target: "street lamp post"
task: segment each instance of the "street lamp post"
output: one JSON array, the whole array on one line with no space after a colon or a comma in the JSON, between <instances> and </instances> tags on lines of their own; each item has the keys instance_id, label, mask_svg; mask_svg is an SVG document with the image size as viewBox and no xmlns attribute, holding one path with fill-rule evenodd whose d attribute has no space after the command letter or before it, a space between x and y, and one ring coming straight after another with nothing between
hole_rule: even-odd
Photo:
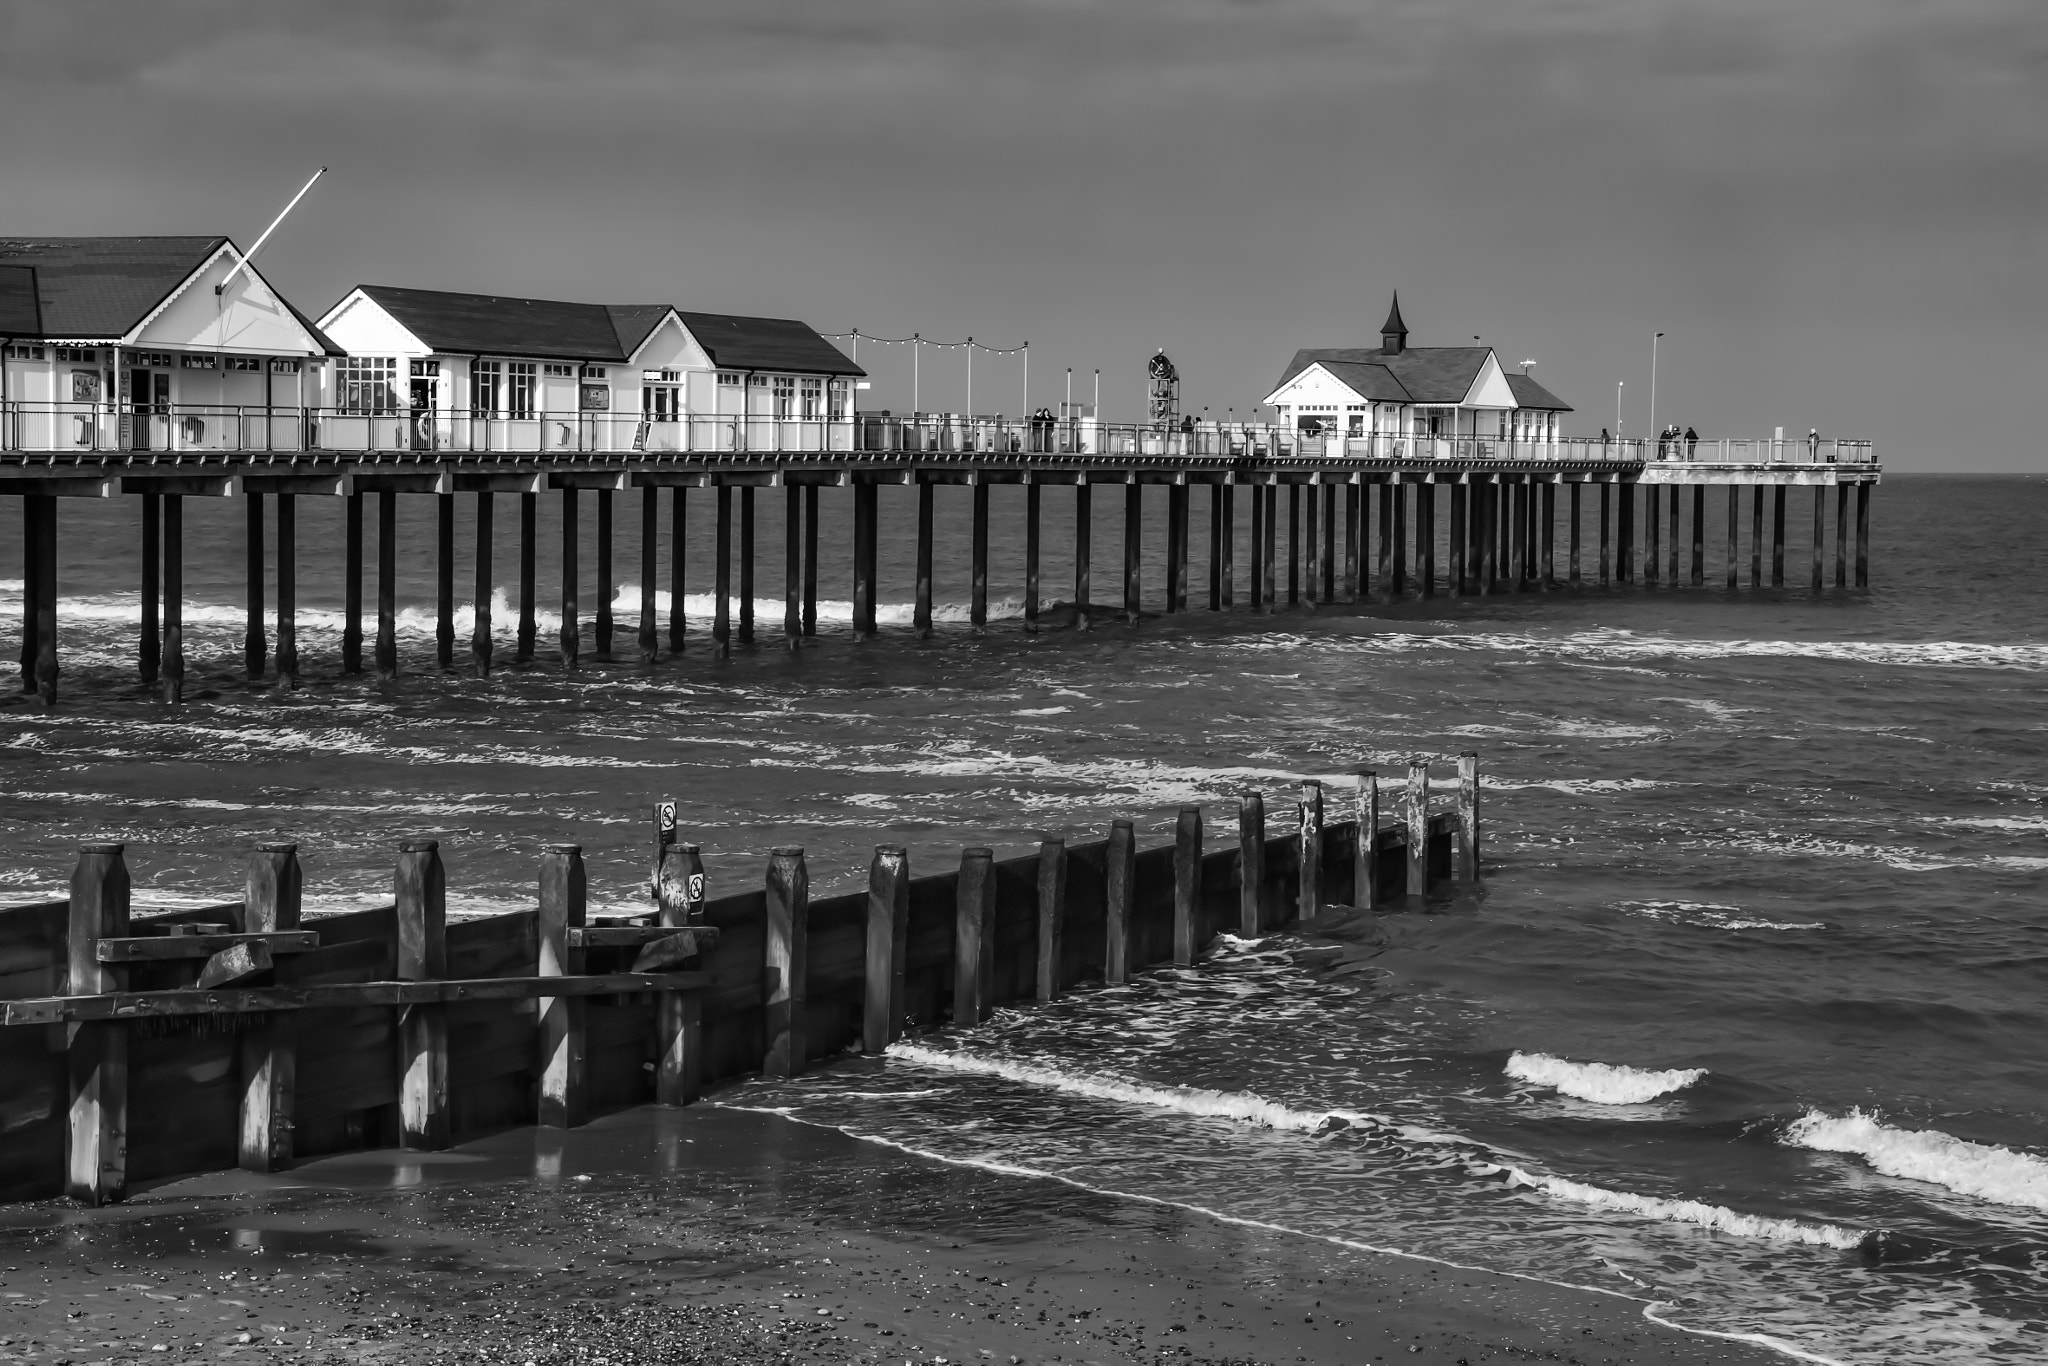
<instances>
[{"instance_id":1,"label":"street lamp post","mask_svg":"<svg viewBox=\"0 0 2048 1366\"><path fill-rule=\"evenodd\" d=\"M1657 379L1658 343L1665 334L1660 331L1653 335L1653 353L1650 395L1649 422L1659 441L1658 452L1660 459L1664 453L1660 430L1655 423Z\"/></svg>"},{"instance_id":2,"label":"street lamp post","mask_svg":"<svg viewBox=\"0 0 2048 1366\"><path fill-rule=\"evenodd\" d=\"M1623 389L1626 381L1618 380L1617 385L1616 401L1615 438L1618 444L1622 437L1623 411Z\"/></svg>"}]
</instances>

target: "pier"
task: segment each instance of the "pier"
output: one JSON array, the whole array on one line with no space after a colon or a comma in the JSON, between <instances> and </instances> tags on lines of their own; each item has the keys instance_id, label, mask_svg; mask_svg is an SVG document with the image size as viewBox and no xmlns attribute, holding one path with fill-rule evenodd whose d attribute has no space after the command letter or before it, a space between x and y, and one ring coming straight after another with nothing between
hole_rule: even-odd
<instances>
[{"instance_id":1,"label":"pier","mask_svg":"<svg viewBox=\"0 0 2048 1366\"><path fill-rule=\"evenodd\" d=\"M438 567L436 666L492 669L492 590L516 584L515 661L537 655L536 500L562 500L559 654L564 668L613 652L611 531L622 495L641 522L641 599L631 652L647 663L685 648L682 525L692 490L714 503L716 549L710 643L717 655L753 639L756 499L783 497L787 596L780 635L792 646L815 634L824 556L843 557L856 637L875 636L881 486L916 488L916 514L888 535L917 537L914 631L932 630L935 488L971 488L971 622L988 623L988 522L999 495L1025 527L1024 630L1040 630L1040 602L1066 595L1082 630L1102 624L1090 529L1095 497L1121 497L1124 533L1109 574L1111 610L1133 624L1146 613L1275 612L1405 599L1643 587L1750 588L1869 586L1869 496L1882 474L1869 443L1832 440L1645 441L1322 435L1251 423L1119 424L1078 417L1035 419L861 413L835 422L680 415L664 424L583 412L440 422L309 409L69 412L83 445L38 446L23 439L57 424L14 402L0 453L0 495L19 496L24 537L21 685L54 706L61 669L56 553L65 499L131 497L138 512L138 676L175 702L183 691L184 499L238 497L246 508L247 673L296 682L297 515L302 499L340 500L348 534L340 573L347 607L339 670L381 674L397 674L394 525L399 497L437 500L432 554ZM1074 490L1073 583L1050 585L1039 573L1047 485ZM461 661L454 636L456 539L467 519L474 539L473 631ZM1166 511L1166 581L1148 585L1140 571L1144 501L1162 497ZM499 494L518 497L519 554L502 579L489 550ZM851 544L821 545L818 503L828 489L852 502ZM168 432L234 433L232 445L137 442L151 422ZM1806 572L1786 564L1787 517L1811 515ZM586 496L597 502L596 544L580 544L574 508ZM375 515L380 533L374 579L363 562L363 518ZM1725 498L1725 543L1707 544L1707 507ZM1195 490L1206 489L1206 537L1195 534ZM276 635L269 637L264 584L274 574ZM1239 520L1249 531L1249 563L1235 562ZM597 609L586 626L583 590L594 581ZM657 620L656 589L670 593L667 620Z\"/></svg>"},{"instance_id":2,"label":"pier","mask_svg":"<svg viewBox=\"0 0 2048 1366\"><path fill-rule=\"evenodd\" d=\"M388 906L310 919L301 915L305 874L293 843L264 844L247 855L239 894L170 913L139 910L120 843L82 847L66 899L0 909L0 1202L68 1195L93 1206L123 1199L131 1182L234 1167L266 1173L318 1154L377 1146L436 1151L469 1134L521 1124L575 1127L597 1110L649 1103L687 1105L709 1086L748 1075L789 1076L850 1052L879 1053L911 1031L984 1022L994 1007L1124 982L1149 965L1192 966L1220 932L1251 937L1348 913L1427 908L1432 897L1477 891L1482 863L1478 756L1460 755L1450 802L1434 800L1428 761L1413 760L1383 819L1380 778L1369 771L1335 789L1305 781L1280 832L1269 830L1263 793L1239 798L1234 842L1205 850L1203 809L1181 807L1169 842L1142 847L1130 819L1093 838L1048 832L1037 848L1009 859L969 846L954 867L915 877L901 845L877 846L865 890L813 898L802 847L777 847L757 885L709 896L699 847L680 840L672 802L657 806L648 913L591 917L579 846L552 844L539 860L532 909L450 923L446 910L450 851L424 838L399 843Z\"/></svg>"}]
</instances>

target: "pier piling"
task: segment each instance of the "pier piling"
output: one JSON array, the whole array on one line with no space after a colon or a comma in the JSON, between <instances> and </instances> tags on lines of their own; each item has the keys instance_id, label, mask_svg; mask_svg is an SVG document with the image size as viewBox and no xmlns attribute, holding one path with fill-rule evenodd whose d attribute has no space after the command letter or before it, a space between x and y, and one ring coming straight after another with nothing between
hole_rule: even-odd
<instances>
[{"instance_id":1,"label":"pier piling","mask_svg":"<svg viewBox=\"0 0 2048 1366\"><path fill-rule=\"evenodd\" d=\"M1025 549L1023 619L1027 633L1037 633L1039 618L1042 517L1042 485L1035 479L1026 485L1026 534Z\"/></svg>"},{"instance_id":2,"label":"pier piling","mask_svg":"<svg viewBox=\"0 0 2048 1366\"><path fill-rule=\"evenodd\" d=\"M296 1081L296 1020L291 1012L275 1012L251 1022L238 1038L240 1096L238 1134L238 1164L244 1171L269 1172L280 1170L294 1157ZM241 931L246 934L272 934L300 929L302 877L294 843L265 843L250 855L246 870ZM273 970L277 986L288 986L294 979L292 956L280 955Z\"/></svg>"},{"instance_id":3,"label":"pier piling","mask_svg":"<svg viewBox=\"0 0 2048 1366\"><path fill-rule=\"evenodd\" d=\"M117 1020L79 1021L69 1027L66 1054L68 1092L65 1191L73 1199L94 1207L124 1200L127 1186L129 1093L128 1024ZM125 985L126 969L98 961L99 940L129 935L130 883L122 843L96 843L83 846L71 879L66 943L68 956L67 994L78 997L120 990Z\"/></svg>"},{"instance_id":4,"label":"pier piling","mask_svg":"<svg viewBox=\"0 0 2048 1366\"><path fill-rule=\"evenodd\" d=\"M678 485L670 490L669 543L669 583L670 601L668 621L668 643L671 654L679 654L684 650L687 627L686 597L687 505L687 487Z\"/></svg>"},{"instance_id":5,"label":"pier piling","mask_svg":"<svg viewBox=\"0 0 2048 1366\"><path fill-rule=\"evenodd\" d=\"M767 1077L792 1077L803 1071L808 1058L807 1008L809 884L804 852L799 846L773 849L766 877L765 954L763 987L765 1050L762 1072Z\"/></svg>"},{"instance_id":6,"label":"pier piling","mask_svg":"<svg viewBox=\"0 0 2048 1366\"><path fill-rule=\"evenodd\" d=\"M1135 830L1131 820L1117 820L1112 823L1105 855L1105 982L1110 985L1121 985L1128 981L1131 968L1131 935L1135 890Z\"/></svg>"},{"instance_id":7,"label":"pier piling","mask_svg":"<svg viewBox=\"0 0 2048 1366\"><path fill-rule=\"evenodd\" d=\"M581 997L543 996L538 1000L539 1072L538 1123L545 1127L576 1127L586 1121L588 1109L585 1061L586 1001ZM537 977L579 976L583 971L584 949L572 943L571 934L586 924L587 874L579 845L555 844L544 851L539 880L536 926Z\"/></svg>"},{"instance_id":8,"label":"pier piling","mask_svg":"<svg viewBox=\"0 0 2048 1366\"><path fill-rule=\"evenodd\" d=\"M988 621L989 503L990 487L977 476L971 487L971 519L970 624L977 629L985 628Z\"/></svg>"},{"instance_id":9,"label":"pier piling","mask_svg":"<svg viewBox=\"0 0 2048 1366\"><path fill-rule=\"evenodd\" d=\"M755 638L756 549L755 488L747 484L739 489L739 575L737 640L740 645L751 645Z\"/></svg>"},{"instance_id":10,"label":"pier piling","mask_svg":"<svg viewBox=\"0 0 2048 1366\"><path fill-rule=\"evenodd\" d=\"M244 676L253 683L264 676L268 652L264 621L264 583L265 575L263 494L250 489L244 495L246 597L245 601Z\"/></svg>"},{"instance_id":11,"label":"pier piling","mask_svg":"<svg viewBox=\"0 0 2048 1366\"><path fill-rule=\"evenodd\" d=\"M486 489L474 493L475 540L472 591L472 625L470 648L473 673L480 678L489 676L494 660L492 621L494 511L493 493Z\"/></svg>"},{"instance_id":12,"label":"pier piling","mask_svg":"<svg viewBox=\"0 0 2048 1366\"><path fill-rule=\"evenodd\" d=\"M935 487L929 481L919 480L916 486L917 506L917 535L913 629L920 638L928 638L933 632L935 502Z\"/></svg>"},{"instance_id":13,"label":"pier piling","mask_svg":"<svg viewBox=\"0 0 2048 1366\"><path fill-rule=\"evenodd\" d=\"M732 488L721 483L716 490L715 503L714 595L712 632L715 652L721 659L731 655L731 602Z\"/></svg>"},{"instance_id":14,"label":"pier piling","mask_svg":"<svg viewBox=\"0 0 2048 1366\"><path fill-rule=\"evenodd\" d=\"M1773 503L1771 533L1771 586L1775 588L1783 587L1785 580L1785 557L1787 490L1782 484L1773 487Z\"/></svg>"},{"instance_id":15,"label":"pier piling","mask_svg":"<svg viewBox=\"0 0 2048 1366\"><path fill-rule=\"evenodd\" d=\"M1304 923L1315 919L1321 907L1322 874L1321 859L1324 819L1324 797L1320 780L1305 780L1301 788L1297 822L1298 870L1296 919Z\"/></svg>"},{"instance_id":16,"label":"pier piling","mask_svg":"<svg viewBox=\"0 0 2048 1366\"><path fill-rule=\"evenodd\" d=\"M363 493L351 490L344 499L344 599L341 668L344 675L362 673L363 554ZM165 495L167 525L169 505L178 495Z\"/></svg>"},{"instance_id":17,"label":"pier piling","mask_svg":"<svg viewBox=\"0 0 2048 1366\"><path fill-rule=\"evenodd\" d=\"M1353 905L1370 910L1378 907L1378 834L1380 822L1380 802L1377 771L1360 770L1355 793L1353 855Z\"/></svg>"},{"instance_id":18,"label":"pier piling","mask_svg":"<svg viewBox=\"0 0 2048 1366\"><path fill-rule=\"evenodd\" d=\"M1731 592L1739 589L1739 546L1740 486L1731 484L1727 491L1725 586Z\"/></svg>"},{"instance_id":19,"label":"pier piling","mask_svg":"<svg viewBox=\"0 0 2048 1366\"><path fill-rule=\"evenodd\" d=\"M580 626L578 618L578 555L579 529L576 487L571 486L561 489L561 602L559 640L564 670L572 672L577 668L580 646Z\"/></svg>"},{"instance_id":20,"label":"pier piling","mask_svg":"<svg viewBox=\"0 0 2048 1366\"><path fill-rule=\"evenodd\" d=\"M651 485L641 489L640 565L639 580L639 618L636 644L642 665L651 665L659 659L659 640L657 586L659 581L659 489Z\"/></svg>"},{"instance_id":21,"label":"pier piling","mask_svg":"<svg viewBox=\"0 0 2048 1366\"><path fill-rule=\"evenodd\" d=\"M1199 806L1185 805L1178 811L1174 844L1173 962L1180 967L1192 966L1201 947L1202 931L1201 877L1202 859L1202 815Z\"/></svg>"},{"instance_id":22,"label":"pier piling","mask_svg":"<svg viewBox=\"0 0 2048 1366\"><path fill-rule=\"evenodd\" d=\"M802 596L803 508L802 489L795 485L787 485L784 492L785 512L784 620L783 627L786 647L793 651L799 647L803 635L802 612ZM652 638L650 606L647 634Z\"/></svg>"},{"instance_id":23,"label":"pier piling","mask_svg":"<svg viewBox=\"0 0 2048 1366\"><path fill-rule=\"evenodd\" d=\"M614 574L614 490L599 487L595 491L596 523L593 659L608 663L613 657L615 579Z\"/></svg>"},{"instance_id":24,"label":"pier piling","mask_svg":"<svg viewBox=\"0 0 2048 1366\"><path fill-rule=\"evenodd\" d=\"M805 521L805 542L803 577L803 632L806 637L815 636L817 627L818 576L819 570L819 488L813 484L804 487ZM676 601L680 604L682 597L680 570L677 569ZM677 553L680 564L680 549Z\"/></svg>"},{"instance_id":25,"label":"pier piling","mask_svg":"<svg viewBox=\"0 0 2048 1366\"><path fill-rule=\"evenodd\" d=\"M870 867L866 907L862 1049L869 1054L878 1054L903 1034L909 912L909 874L907 850L901 845L877 845Z\"/></svg>"},{"instance_id":26,"label":"pier piling","mask_svg":"<svg viewBox=\"0 0 2048 1366\"><path fill-rule=\"evenodd\" d=\"M163 495L163 641L159 672L163 700L175 704L182 701L184 674L182 615L184 575L183 494ZM360 639L358 634L357 649L359 657Z\"/></svg>"},{"instance_id":27,"label":"pier piling","mask_svg":"<svg viewBox=\"0 0 2048 1366\"><path fill-rule=\"evenodd\" d=\"M1036 968L1036 1000L1052 1001L1059 993L1067 909L1067 854L1064 837L1050 836L1041 841L1037 869Z\"/></svg>"},{"instance_id":28,"label":"pier piling","mask_svg":"<svg viewBox=\"0 0 2048 1366\"><path fill-rule=\"evenodd\" d=\"M439 1151L449 1143L448 1035L445 1003L433 1002L400 1006L398 1026L400 1060L399 1120L402 1146L411 1150ZM402 843L395 876L394 898L397 935L394 977L401 982L422 982L446 977L445 875L436 840L415 840Z\"/></svg>"},{"instance_id":29,"label":"pier piling","mask_svg":"<svg viewBox=\"0 0 2048 1366\"><path fill-rule=\"evenodd\" d=\"M1407 837L1405 890L1410 898L1426 896L1428 883L1428 801L1429 763L1419 757L1410 761L1407 786Z\"/></svg>"},{"instance_id":30,"label":"pier piling","mask_svg":"<svg viewBox=\"0 0 2048 1366\"><path fill-rule=\"evenodd\" d=\"M143 687L153 687L158 681L160 642L160 608L161 522L160 495L154 492L140 494L141 515L140 620L138 646L138 674ZM33 539L27 534L32 520L27 499L23 501L25 554L32 556ZM34 573L24 572L25 600L27 585L33 581ZM26 688L31 661L24 660L24 684ZM31 637L31 632L24 630L24 645Z\"/></svg>"},{"instance_id":31,"label":"pier piling","mask_svg":"<svg viewBox=\"0 0 2048 1366\"><path fill-rule=\"evenodd\" d=\"M297 689L299 668L296 640L296 494L280 491L276 501L277 635L275 657L278 680L282 688Z\"/></svg>"},{"instance_id":32,"label":"pier piling","mask_svg":"<svg viewBox=\"0 0 2048 1366\"><path fill-rule=\"evenodd\" d=\"M967 1027L985 1022L991 1008L994 944L994 879L992 850L985 848L964 848L958 875L955 904L954 983L952 1019L955 1027Z\"/></svg>"},{"instance_id":33,"label":"pier piling","mask_svg":"<svg viewBox=\"0 0 2048 1366\"><path fill-rule=\"evenodd\" d=\"M515 662L528 662L534 658L537 639L537 577L536 566L538 493L526 490L520 496L519 569L519 603L514 656Z\"/></svg>"},{"instance_id":34,"label":"pier piling","mask_svg":"<svg viewBox=\"0 0 2048 1366\"><path fill-rule=\"evenodd\" d=\"M1141 551L1142 521L1142 486L1134 478L1124 486L1124 526L1123 545L1124 559L1123 608L1126 624L1135 626L1140 619L1142 603Z\"/></svg>"},{"instance_id":35,"label":"pier piling","mask_svg":"<svg viewBox=\"0 0 2048 1366\"><path fill-rule=\"evenodd\" d=\"M380 680L389 681L396 678L398 669L395 633L396 609L396 512L398 493L387 488L379 493L378 510L378 543L377 624L374 648L375 669Z\"/></svg>"},{"instance_id":36,"label":"pier piling","mask_svg":"<svg viewBox=\"0 0 2048 1366\"><path fill-rule=\"evenodd\" d=\"M1239 934L1246 938L1257 938L1263 931L1262 905L1265 876L1265 825L1263 795L1257 792L1244 792L1239 799L1239 856L1238 860Z\"/></svg>"},{"instance_id":37,"label":"pier piling","mask_svg":"<svg viewBox=\"0 0 2048 1366\"><path fill-rule=\"evenodd\" d=\"M1090 608L1092 537L1092 489L1083 473L1075 487L1074 577L1073 594L1077 628L1083 630L1092 629L1092 613Z\"/></svg>"}]
</instances>

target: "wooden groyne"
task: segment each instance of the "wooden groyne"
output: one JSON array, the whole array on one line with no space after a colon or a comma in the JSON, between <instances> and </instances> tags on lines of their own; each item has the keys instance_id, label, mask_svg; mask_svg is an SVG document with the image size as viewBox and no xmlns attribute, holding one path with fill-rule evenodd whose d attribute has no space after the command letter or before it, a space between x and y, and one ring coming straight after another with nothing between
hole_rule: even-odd
<instances>
[{"instance_id":1,"label":"wooden groyne","mask_svg":"<svg viewBox=\"0 0 2048 1366\"><path fill-rule=\"evenodd\" d=\"M1385 909L1480 876L1477 756L1464 754L1450 808L1432 811L1427 763L1411 763L1397 821L1383 825L1380 781L1369 772L1339 795L1305 782L1285 832L1270 831L1261 793L1240 798L1236 842L1204 850L1202 809L1182 807L1170 843L1140 848L1133 821L1115 820L1104 838L1045 837L1037 850L999 861L987 848L965 848L956 868L914 877L902 846L877 847L866 890L813 899L801 848L775 849L760 887L710 898L696 846L678 842L669 806L647 915L592 919L585 908L585 865L576 845L551 845L541 859L533 909L448 923L443 855L431 839L399 846L391 905L305 921L296 846L267 843L249 854L239 901L138 916L120 844L84 846L65 900L0 909L0 1201L68 1195L92 1205L121 1199L133 1182L234 1167L266 1172L315 1155L382 1145L434 1151L465 1135L516 1124L577 1125L595 1109L691 1102L707 1085L753 1074L783 1077L851 1051L878 1052L909 1030L981 1022L1000 1004L1048 1000L1087 983L1119 984L1148 965L1190 965L1219 932L1252 936L1312 920L1335 905ZM1347 819L1326 819L1337 800L1354 805Z\"/></svg>"}]
</instances>

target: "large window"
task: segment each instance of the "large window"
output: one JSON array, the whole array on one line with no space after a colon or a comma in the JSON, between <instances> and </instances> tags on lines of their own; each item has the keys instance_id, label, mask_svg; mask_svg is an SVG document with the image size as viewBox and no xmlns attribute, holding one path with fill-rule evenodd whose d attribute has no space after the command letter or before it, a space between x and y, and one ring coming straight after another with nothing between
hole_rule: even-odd
<instances>
[{"instance_id":1,"label":"large window","mask_svg":"<svg viewBox=\"0 0 2048 1366\"><path fill-rule=\"evenodd\" d=\"M337 363L337 393L341 411L350 414L383 414L397 411L397 359L393 357L351 357L341 358Z\"/></svg>"},{"instance_id":2,"label":"large window","mask_svg":"<svg viewBox=\"0 0 2048 1366\"><path fill-rule=\"evenodd\" d=\"M472 412L479 417L494 417L500 414L503 395L503 377L501 363L493 361L477 361L472 368Z\"/></svg>"},{"instance_id":3,"label":"large window","mask_svg":"<svg viewBox=\"0 0 2048 1366\"><path fill-rule=\"evenodd\" d=\"M823 383L820 379L806 378L801 381L801 415L804 420L817 420L823 415L822 406Z\"/></svg>"},{"instance_id":4,"label":"large window","mask_svg":"<svg viewBox=\"0 0 2048 1366\"><path fill-rule=\"evenodd\" d=\"M830 386L830 418L835 421L844 420L848 415L848 405L849 389L848 382L844 380L833 380Z\"/></svg>"},{"instance_id":5,"label":"large window","mask_svg":"<svg viewBox=\"0 0 2048 1366\"><path fill-rule=\"evenodd\" d=\"M536 413L536 364L529 362L510 362L508 366L508 402L509 416L516 419L534 417Z\"/></svg>"},{"instance_id":6,"label":"large window","mask_svg":"<svg viewBox=\"0 0 2048 1366\"><path fill-rule=\"evenodd\" d=\"M776 376L773 380L773 416L778 419L788 419L795 416L796 383L794 376Z\"/></svg>"}]
</instances>

